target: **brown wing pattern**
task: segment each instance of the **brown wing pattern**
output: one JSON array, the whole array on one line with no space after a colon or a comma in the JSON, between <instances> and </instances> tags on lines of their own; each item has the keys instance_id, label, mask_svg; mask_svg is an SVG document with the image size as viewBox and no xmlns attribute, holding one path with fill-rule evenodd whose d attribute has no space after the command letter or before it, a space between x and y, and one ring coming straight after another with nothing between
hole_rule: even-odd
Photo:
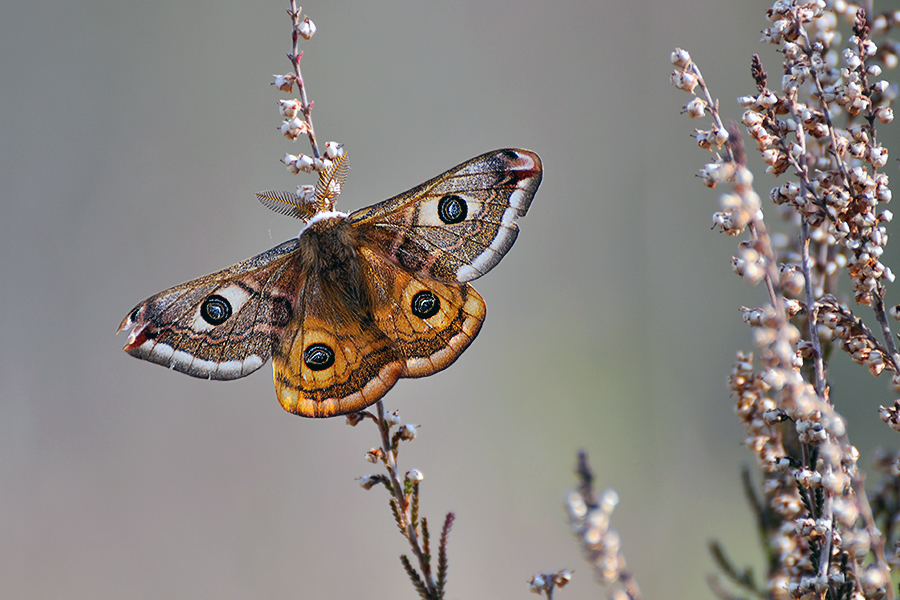
<instances>
[{"instance_id":1,"label":"brown wing pattern","mask_svg":"<svg viewBox=\"0 0 900 600\"><path fill-rule=\"evenodd\" d=\"M503 149L484 154L468 161L423 184L393 198L350 214L350 220L359 230L365 242L410 271L446 282L465 282L478 278L494 267L511 247L519 233L515 220L526 213L541 180L542 170L540 158L532 152L520 149Z\"/></svg>"},{"instance_id":2,"label":"brown wing pattern","mask_svg":"<svg viewBox=\"0 0 900 600\"><path fill-rule=\"evenodd\" d=\"M469 284L447 284L398 269L391 261L368 248L361 248L359 254L367 280L373 287L373 315L376 326L392 341L394 350L405 362L402 377L420 377L432 374L450 366L477 336L486 314L486 307L480 295Z\"/></svg>"},{"instance_id":3,"label":"brown wing pattern","mask_svg":"<svg viewBox=\"0 0 900 600\"><path fill-rule=\"evenodd\" d=\"M122 322L119 330L132 329L124 350L130 354L196 377L214 379L233 379L245 376L261 367L271 354L274 339L279 338L293 315L292 299L303 282L303 276L297 269L296 253L297 239L284 243L264 253L220 271L179 285L159 293L136 306Z\"/></svg>"}]
</instances>

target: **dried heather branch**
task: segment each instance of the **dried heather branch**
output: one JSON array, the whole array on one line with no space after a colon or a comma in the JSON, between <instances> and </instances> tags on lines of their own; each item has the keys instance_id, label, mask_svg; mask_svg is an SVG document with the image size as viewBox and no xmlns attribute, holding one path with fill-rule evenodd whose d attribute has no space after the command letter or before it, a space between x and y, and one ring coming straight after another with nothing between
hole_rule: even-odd
<instances>
[{"instance_id":1,"label":"dried heather branch","mask_svg":"<svg viewBox=\"0 0 900 600\"><path fill-rule=\"evenodd\" d=\"M316 25L307 17L301 18L301 9L291 0L287 12L292 22L292 40L291 51L286 55L291 63L293 72L274 76L273 85L282 91L291 93L296 85L298 98L278 100L279 111L283 119L279 129L285 137L294 142L300 135L307 135L313 155L285 153L281 160L290 174L318 172L319 176L318 186L300 185L294 194L283 192L265 192L258 194L260 201L273 210L305 220L319 212L333 210L334 200L339 194L349 166L342 144L332 141L325 143L324 155L320 152L311 115L313 103L308 100L306 87L300 68L300 62L303 54L299 48L300 37L308 41L316 31Z\"/></svg>"},{"instance_id":2,"label":"dried heather branch","mask_svg":"<svg viewBox=\"0 0 900 600\"><path fill-rule=\"evenodd\" d=\"M365 456L369 462L382 462L388 475L368 475L360 478L360 485L369 490L377 483L383 483L391 495L390 507L401 534L406 537L419 568L418 572L404 554L400 559L414 586L423 598L437 600L443 597L446 580L446 536L450 532L446 521L439 551L439 572L437 582L432 574L429 532L426 518L419 520L419 490L423 475L416 469L409 470L401 483L397 462L400 442L416 439L417 427L409 424L400 425L399 411L385 414L382 401L377 401L375 413L365 410L347 416L347 423L353 426L366 419L371 419L379 429L382 447L370 450ZM449 513L447 517L449 524L453 519L453 513ZM421 522L421 536L418 530Z\"/></svg>"},{"instance_id":3,"label":"dried heather branch","mask_svg":"<svg viewBox=\"0 0 900 600\"><path fill-rule=\"evenodd\" d=\"M307 99L306 87L300 69L300 63L303 53L299 49L299 37L309 40L316 31L315 24L307 17L300 21L301 9L296 4L296 0L290 0L290 6L287 12L292 21L292 50L287 56L291 63L294 71L292 83L297 85L299 97L299 110L303 117L305 126L300 133L306 133L308 138L315 158L321 158L312 121L311 111L314 104Z\"/></svg>"},{"instance_id":4,"label":"dried heather branch","mask_svg":"<svg viewBox=\"0 0 900 600\"><path fill-rule=\"evenodd\" d=\"M894 276L880 261L888 237L884 226L892 215L876 206L890 200L887 175L878 171L886 165L887 151L877 143L875 122L890 123L896 90L883 81L869 82L882 74L875 60L896 64L897 44L885 44L882 50L869 38L872 28L863 9L850 4L778 0L766 14L773 25L763 31L763 41L778 45L784 60L780 91L773 89L759 57L754 55L750 69L757 93L737 99L745 111L741 119L772 175L789 178L768 195L796 234L786 246L776 248L768 234L759 197L754 191L736 129L717 137L696 129L700 147L726 149L700 172L707 187L730 181L733 192L721 196L721 211L714 214L715 225L730 236L750 232L732 261L735 272L750 283L766 282L769 305L743 311L759 353L757 370L752 353L739 353L730 380L738 414L748 431L747 445L755 452L765 477L761 501L751 494L770 561L767 582L768 597L893 598L883 538L863 486L865 478L856 465L858 453L848 440L845 423L832 407L824 357L834 346L843 349L876 376L886 368L894 373L894 385L900 390L899 359L884 307L885 286ZM684 108L691 117L706 116L697 103L711 112L714 133L722 128L717 104L688 52L677 48L672 54L673 85L696 96ZM858 305L871 306L880 327L880 339L834 297L841 269L849 273ZM850 17L853 33L841 55L846 66L836 69L839 43L838 10ZM715 554L724 574L741 588L745 582L719 549ZM875 29L886 33L900 12L878 17ZM897 506L881 501L877 508L895 520ZM881 408L882 419L891 424L900 406L894 410ZM714 579L714 591L722 598L733 596Z\"/></svg>"},{"instance_id":5,"label":"dried heather branch","mask_svg":"<svg viewBox=\"0 0 900 600\"><path fill-rule=\"evenodd\" d=\"M620 539L618 533L610 528L610 517L619 500L615 490L605 490L598 499L593 487L594 477L589 465L586 452L579 452L576 473L579 482L578 489L570 492L567 498L567 507L572 529L579 541L586 559L591 566L598 581L606 586L610 586L610 598L616 598L623 594L632 600L641 600L640 588L627 567L624 555L620 548Z\"/></svg>"}]
</instances>

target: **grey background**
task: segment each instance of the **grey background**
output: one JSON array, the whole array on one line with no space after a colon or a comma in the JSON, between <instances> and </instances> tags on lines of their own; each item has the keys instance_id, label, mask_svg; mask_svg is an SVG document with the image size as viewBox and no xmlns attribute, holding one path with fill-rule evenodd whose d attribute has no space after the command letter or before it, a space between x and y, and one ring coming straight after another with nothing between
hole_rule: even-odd
<instances>
[{"instance_id":1,"label":"grey background","mask_svg":"<svg viewBox=\"0 0 900 600\"><path fill-rule=\"evenodd\" d=\"M738 485L740 465L750 461L724 385L736 350L752 348L737 308L761 304L763 295L731 274L729 260L737 242L709 229L717 196L693 177L708 157L688 135L700 124L678 114L689 97L669 86L669 52L677 45L692 51L730 118L740 118L734 97L752 92L748 57L758 51L777 85L780 65L773 48L759 45L766 2L521 2L482 0L439 2L309 2L304 9L319 26L302 62L320 139L345 142L354 165L338 207L348 211L387 198L483 151L506 146L530 147L542 156L546 175L514 249L494 272L475 284L488 303L488 318L479 338L452 368L431 378L399 382L385 402L421 428L418 440L401 448L401 468L424 471L422 510L436 531L446 510L458 514L450 545L450 598L528 598L526 580L536 571L575 568L575 579L561 598L594 598L600 594L568 530L562 505L579 447L589 451L601 487L616 487L623 501L613 517L631 567L649 598L706 596L707 540L720 537L738 560L761 568L755 533ZM249 378L229 383L199 381L126 356L113 330L132 305L161 289L232 264L297 234L300 224L261 208L252 193L314 181L288 175L279 161L284 152L306 150L281 138L270 74L288 71L289 25L282 2L77 1L8 3L0 7L0 596L12 598L413 598L396 556L409 550L393 524L384 490L363 491L354 479L377 469L362 458L378 439L371 424L352 429L340 419L309 421L282 412L275 399L268 365ZM877 424L876 405L892 402L885 379L873 381L839 355L835 368L853 383L835 383L835 397L866 460L889 435ZM757 189L763 196L774 183L757 168Z\"/></svg>"}]
</instances>

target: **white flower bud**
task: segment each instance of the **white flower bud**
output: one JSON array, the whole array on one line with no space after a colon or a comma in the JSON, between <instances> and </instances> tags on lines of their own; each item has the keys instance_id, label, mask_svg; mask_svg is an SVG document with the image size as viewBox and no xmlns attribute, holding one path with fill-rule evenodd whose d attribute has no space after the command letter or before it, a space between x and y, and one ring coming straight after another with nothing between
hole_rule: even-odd
<instances>
[{"instance_id":1,"label":"white flower bud","mask_svg":"<svg viewBox=\"0 0 900 600\"><path fill-rule=\"evenodd\" d=\"M315 197L316 193L315 186L307 184L299 185L296 189L296 195L302 200L307 201L311 201Z\"/></svg>"},{"instance_id":2,"label":"white flower bud","mask_svg":"<svg viewBox=\"0 0 900 600\"><path fill-rule=\"evenodd\" d=\"M282 161L288 166L288 170L295 174L299 171L310 173L313 169L313 158L304 154L297 156L286 154ZM295 163L294 171L288 161Z\"/></svg>"},{"instance_id":3,"label":"white flower bud","mask_svg":"<svg viewBox=\"0 0 900 600\"><path fill-rule=\"evenodd\" d=\"M343 148L343 144L334 141L330 141L325 143L325 155L327 158L334 159L343 156L344 152Z\"/></svg>"},{"instance_id":4,"label":"white flower bud","mask_svg":"<svg viewBox=\"0 0 900 600\"><path fill-rule=\"evenodd\" d=\"M879 168L885 166L888 160L888 151L882 146L878 146L870 149L869 152L869 159L874 167Z\"/></svg>"},{"instance_id":5,"label":"white flower bud","mask_svg":"<svg viewBox=\"0 0 900 600\"><path fill-rule=\"evenodd\" d=\"M278 100L280 115L288 119L295 117L301 105L297 99L290 99L288 100Z\"/></svg>"},{"instance_id":6,"label":"white flower bud","mask_svg":"<svg viewBox=\"0 0 900 600\"><path fill-rule=\"evenodd\" d=\"M316 27L312 20L309 19L309 17L305 17L303 22L300 23L298 27L298 32L305 40L309 40L316 32Z\"/></svg>"},{"instance_id":7,"label":"white flower bud","mask_svg":"<svg viewBox=\"0 0 900 600\"><path fill-rule=\"evenodd\" d=\"M372 463L377 463L383 456L383 450L377 447L369 450L366 454L366 458L367 462Z\"/></svg>"},{"instance_id":8,"label":"white flower bud","mask_svg":"<svg viewBox=\"0 0 900 600\"><path fill-rule=\"evenodd\" d=\"M671 76L671 81L674 86L680 90L692 93L698 83L698 79L694 74L682 71L674 71Z\"/></svg>"},{"instance_id":9,"label":"white flower bud","mask_svg":"<svg viewBox=\"0 0 900 600\"><path fill-rule=\"evenodd\" d=\"M317 172L323 172L329 169L333 166L333 162L329 159L317 158L313 158L313 170Z\"/></svg>"},{"instance_id":10,"label":"white flower bud","mask_svg":"<svg viewBox=\"0 0 900 600\"><path fill-rule=\"evenodd\" d=\"M301 171L298 165L298 156L286 153L281 160L282 163L286 165L287 170L292 174L297 174Z\"/></svg>"},{"instance_id":11,"label":"white flower bud","mask_svg":"<svg viewBox=\"0 0 900 600\"><path fill-rule=\"evenodd\" d=\"M369 490L376 485L383 482L382 477L378 475L366 475L358 478L359 485L364 489Z\"/></svg>"},{"instance_id":12,"label":"white flower bud","mask_svg":"<svg viewBox=\"0 0 900 600\"><path fill-rule=\"evenodd\" d=\"M546 584L544 577L540 574L536 574L538 575L534 575L529 583L530 591L537 594L543 594Z\"/></svg>"},{"instance_id":13,"label":"white flower bud","mask_svg":"<svg viewBox=\"0 0 900 600\"><path fill-rule=\"evenodd\" d=\"M295 81L295 77L293 74L289 74L281 75L276 74L272 76L275 78L273 84L280 90L286 92L290 92L292 89Z\"/></svg>"},{"instance_id":14,"label":"white flower bud","mask_svg":"<svg viewBox=\"0 0 900 600\"><path fill-rule=\"evenodd\" d=\"M866 39L868 40L863 41L860 48L860 51L862 55L868 58L874 56L877 52L878 49L876 44L870 40Z\"/></svg>"},{"instance_id":15,"label":"white flower bud","mask_svg":"<svg viewBox=\"0 0 900 600\"><path fill-rule=\"evenodd\" d=\"M676 48L670 55L670 59L673 65L682 69L688 66L691 62L691 58L688 52L680 48Z\"/></svg>"},{"instance_id":16,"label":"white flower bud","mask_svg":"<svg viewBox=\"0 0 900 600\"><path fill-rule=\"evenodd\" d=\"M844 50L842 54L847 66L851 70L855 70L861 66L861 60L859 56L849 48Z\"/></svg>"},{"instance_id":17,"label":"white flower bud","mask_svg":"<svg viewBox=\"0 0 900 600\"><path fill-rule=\"evenodd\" d=\"M763 92L757 97L756 101L758 105L764 108L768 108L775 105L779 101L776 95L768 90Z\"/></svg>"},{"instance_id":18,"label":"white flower bud","mask_svg":"<svg viewBox=\"0 0 900 600\"><path fill-rule=\"evenodd\" d=\"M416 438L417 432L416 426L409 424L404 424L399 428L398 432L401 440L407 441L411 441Z\"/></svg>"},{"instance_id":19,"label":"white flower bud","mask_svg":"<svg viewBox=\"0 0 900 600\"><path fill-rule=\"evenodd\" d=\"M696 118L705 116L706 102L698 97L696 97L685 105L684 109L691 118Z\"/></svg>"},{"instance_id":20,"label":"white flower bud","mask_svg":"<svg viewBox=\"0 0 900 600\"><path fill-rule=\"evenodd\" d=\"M301 134L307 133L308 127L306 123L295 117L290 119L285 120L280 127L282 134L289 139L294 140Z\"/></svg>"}]
</instances>

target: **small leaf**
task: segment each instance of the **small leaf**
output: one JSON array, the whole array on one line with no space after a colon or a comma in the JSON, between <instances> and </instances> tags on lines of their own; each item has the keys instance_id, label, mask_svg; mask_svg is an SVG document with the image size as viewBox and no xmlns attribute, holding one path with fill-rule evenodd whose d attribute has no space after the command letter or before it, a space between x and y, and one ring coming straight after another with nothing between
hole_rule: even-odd
<instances>
[{"instance_id":1,"label":"small leaf","mask_svg":"<svg viewBox=\"0 0 900 600\"><path fill-rule=\"evenodd\" d=\"M426 518L423 518L421 524L422 522L422 534L423 542L422 547L425 560L426 564L430 566L430 561L431 557L430 552L430 535Z\"/></svg>"},{"instance_id":2,"label":"small leaf","mask_svg":"<svg viewBox=\"0 0 900 600\"><path fill-rule=\"evenodd\" d=\"M412 490L411 511L411 521L414 530L418 533L418 529L419 497L419 484L417 481L413 486Z\"/></svg>"},{"instance_id":3,"label":"small leaf","mask_svg":"<svg viewBox=\"0 0 900 600\"><path fill-rule=\"evenodd\" d=\"M405 570L410 578L413 585L423 600L432 600L427 588L419 575L412 566L407 556L405 555L401 555L400 560L403 565Z\"/></svg>"},{"instance_id":4,"label":"small leaf","mask_svg":"<svg viewBox=\"0 0 900 600\"><path fill-rule=\"evenodd\" d=\"M738 571L725 553L724 549L718 541L714 540L709 545L710 551L716 563L725 575L735 583L745 588L752 590L756 589L753 579L752 570L748 568L741 572Z\"/></svg>"},{"instance_id":5,"label":"small leaf","mask_svg":"<svg viewBox=\"0 0 900 600\"><path fill-rule=\"evenodd\" d=\"M392 497L389 501L392 513L395 519L395 521L401 533L405 537L407 537L407 532L405 528L402 523L398 509L396 499Z\"/></svg>"},{"instance_id":6,"label":"small leaf","mask_svg":"<svg viewBox=\"0 0 900 600\"><path fill-rule=\"evenodd\" d=\"M449 512L446 516L440 539L438 558L437 587L439 596L443 597L444 590L447 579L448 564L447 549L449 535L455 516L453 512Z\"/></svg>"}]
</instances>

